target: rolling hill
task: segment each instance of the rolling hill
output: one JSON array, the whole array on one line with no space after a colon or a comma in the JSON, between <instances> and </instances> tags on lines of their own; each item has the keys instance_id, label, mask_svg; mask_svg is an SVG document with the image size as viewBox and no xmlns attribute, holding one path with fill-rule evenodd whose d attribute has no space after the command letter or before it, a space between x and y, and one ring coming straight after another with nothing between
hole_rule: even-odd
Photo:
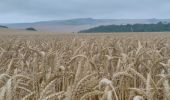
<instances>
[{"instance_id":1,"label":"rolling hill","mask_svg":"<svg viewBox=\"0 0 170 100\"><path fill-rule=\"evenodd\" d=\"M81 30L85 30L90 28L95 27L102 25L113 25L111 24L118 25L135 24L146 24L157 23L161 21L164 22L170 22L170 19L100 19L84 18L80 18L76 19L62 20L57 20L45 21L30 23L17 23L3 24L10 28L15 29L24 29L30 27L32 27L40 31L53 32L77 32Z\"/></svg>"}]
</instances>

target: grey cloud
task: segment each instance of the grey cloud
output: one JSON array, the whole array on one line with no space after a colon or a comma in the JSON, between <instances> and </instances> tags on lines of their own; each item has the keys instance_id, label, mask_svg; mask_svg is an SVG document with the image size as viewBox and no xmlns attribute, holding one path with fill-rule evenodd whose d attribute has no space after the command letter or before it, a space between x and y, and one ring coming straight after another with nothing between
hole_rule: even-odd
<instances>
[{"instance_id":1,"label":"grey cloud","mask_svg":"<svg viewBox=\"0 0 170 100\"><path fill-rule=\"evenodd\" d=\"M168 0L0 0L0 23L4 22L8 22L12 20L12 19L18 19L18 22L29 21L33 21L47 19L63 19L76 18L81 17L81 18L85 17L100 18L111 18L115 19L124 18L154 18L170 18L170 13L169 15L170 7L170 1Z\"/></svg>"}]
</instances>

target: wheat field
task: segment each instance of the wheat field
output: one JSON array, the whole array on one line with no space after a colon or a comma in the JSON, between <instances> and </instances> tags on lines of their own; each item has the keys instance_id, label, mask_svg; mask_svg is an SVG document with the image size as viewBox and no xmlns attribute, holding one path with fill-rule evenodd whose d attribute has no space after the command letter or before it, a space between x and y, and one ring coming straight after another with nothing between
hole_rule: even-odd
<instances>
[{"instance_id":1,"label":"wheat field","mask_svg":"<svg viewBox=\"0 0 170 100\"><path fill-rule=\"evenodd\" d=\"M170 88L169 84L170 72L170 33L127 33L81 34L12 34L5 33L0 35L0 100L170 100Z\"/></svg>"}]
</instances>

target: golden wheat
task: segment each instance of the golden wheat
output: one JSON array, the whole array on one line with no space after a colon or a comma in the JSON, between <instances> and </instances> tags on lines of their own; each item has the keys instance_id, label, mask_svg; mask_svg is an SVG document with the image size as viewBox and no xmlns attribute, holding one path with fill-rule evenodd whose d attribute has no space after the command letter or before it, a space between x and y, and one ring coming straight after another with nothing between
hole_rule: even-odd
<instances>
[{"instance_id":1,"label":"golden wheat","mask_svg":"<svg viewBox=\"0 0 170 100\"><path fill-rule=\"evenodd\" d=\"M170 100L170 85L169 81L170 77L170 40L169 42L170 35L167 33L134 33L92 34L42 34L38 33L34 34L23 34L20 33L16 34L5 34L1 35L0 40L0 100Z\"/></svg>"}]
</instances>

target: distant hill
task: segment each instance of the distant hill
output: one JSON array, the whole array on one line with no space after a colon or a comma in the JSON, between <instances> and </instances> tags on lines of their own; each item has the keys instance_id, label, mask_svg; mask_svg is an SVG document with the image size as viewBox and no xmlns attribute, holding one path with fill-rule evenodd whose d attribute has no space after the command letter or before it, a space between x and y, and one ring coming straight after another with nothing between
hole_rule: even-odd
<instances>
[{"instance_id":1,"label":"distant hill","mask_svg":"<svg viewBox=\"0 0 170 100\"><path fill-rule=\"evenodd\" d=\"M6 24L9 28L18 29L24 29L29 27L33 27L38 30L40 31L55 32L77 32L81 30L90 29L88 28L96 27L102 25L113 25L111 24L118 25L135 24L154 24L160 22L160 21L165 22L170 22L170 19L100 19L84 18L80 18L76 19L62 20L60 20L45 21L30 23L16 23Z\"/></svg>"},{"instance_id":2,"label":"distant hill","mask_svg":"<svg viewBox=\"0 0 170 100\"><path fill-rule=\"evenodd\" d=\"M156 24L135 24L119 25L112 25L100 26L92 28L85 30L80 31L79 33L90 33L105 32L166 32L170 31L170 23L166 23L160 22Z\"/></svg>"}]
</instances>

